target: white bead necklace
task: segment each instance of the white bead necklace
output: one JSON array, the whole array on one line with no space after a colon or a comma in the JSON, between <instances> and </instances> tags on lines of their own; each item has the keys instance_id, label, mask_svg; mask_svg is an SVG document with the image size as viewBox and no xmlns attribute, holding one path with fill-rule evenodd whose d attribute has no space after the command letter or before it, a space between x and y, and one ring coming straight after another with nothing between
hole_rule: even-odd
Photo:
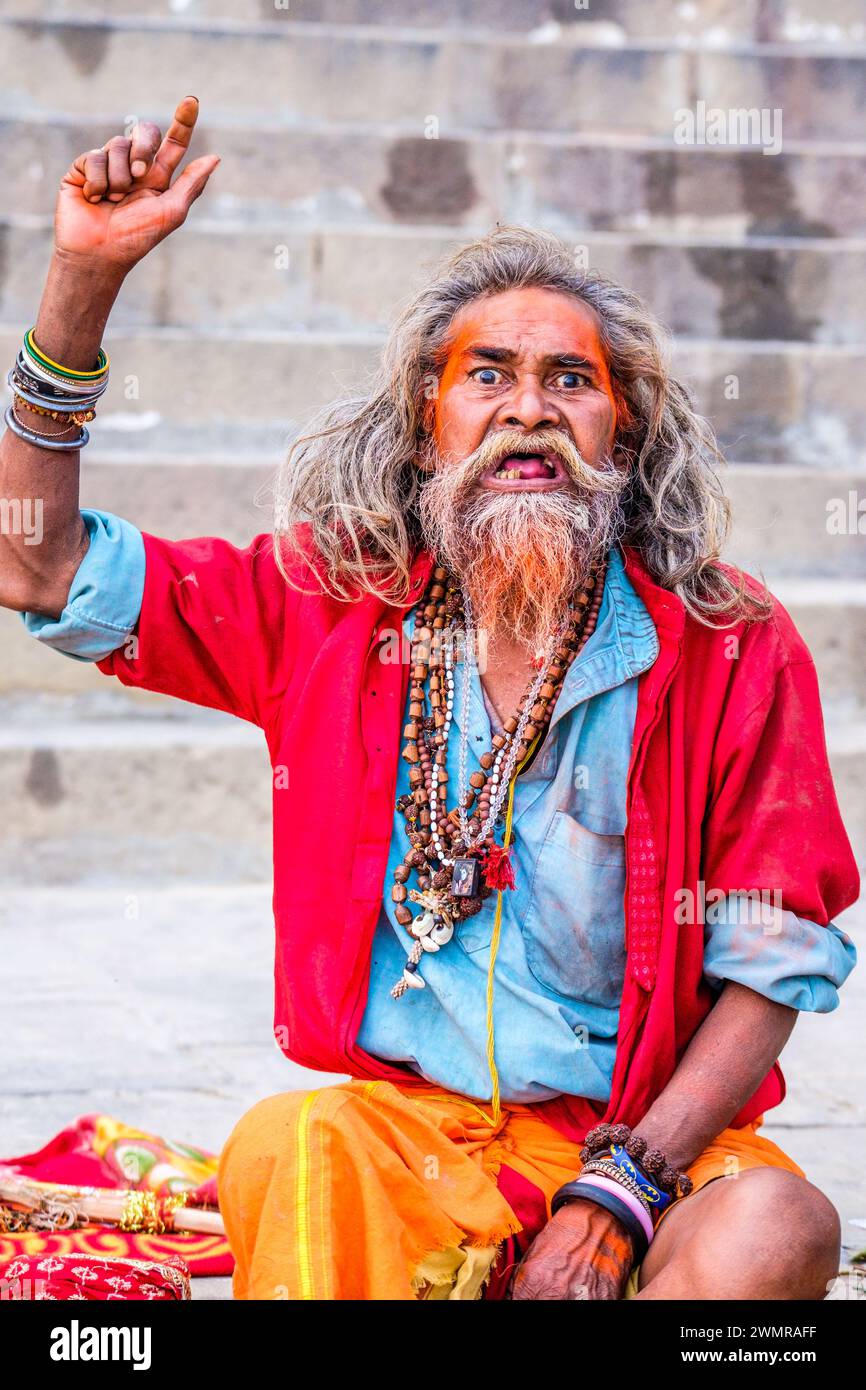
<instances>
[{"instance_id":1,"label":"white bead necklace","mask_svg":"<svg viewBox=\"0 0 866 1390\"><path fill-rule=\"evenodd\" d=\"M463 714L459 753L459 778L457 798L457 809L464 848L459 857L464 857L469 849L482 845L495 824L508 792L521 741L539 692L546 678L546 670L574 612L570 605L551 640L524 704L524 708L513 736L503 729L504 744L496 753L489 780L493 791L488 815L473 837L464 803L468 789L467 773L470 675L469 670L469 653L473 653L476 633L469 594L462 589L465 634L462 685L462 706ZM430 819L431 840L441 864L453 866L457 858L448 852L439 833L439 765L434 763L431 773ZM447 752L449 732L453 716L454 686L453 641L444 644L445 706L441 750Z\"/></svg>"}]
</instances>

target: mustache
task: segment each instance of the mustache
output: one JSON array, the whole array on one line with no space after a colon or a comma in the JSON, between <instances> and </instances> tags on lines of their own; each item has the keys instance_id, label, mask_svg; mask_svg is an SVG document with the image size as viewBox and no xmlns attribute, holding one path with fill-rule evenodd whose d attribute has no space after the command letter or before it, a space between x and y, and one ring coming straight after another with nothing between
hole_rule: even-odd
<instances>
[{"instance_id":1,"label":"mustache","mask_svg":"<svg viewBox=\"0 0 866 1390\"><path fill-rule=\"evenodd\" d=\"M619 492L622 486L622 475L609 455L598 467L587 462L569 434L560 430L546 429L530 432L510 428L497 431L487 436L475 451L460 461L446 461L449 472L463 483L470 483L509 456L521 454L555 454L560 458L569 477L581 487L593 492Z\"/></svg>"}]
</instances>

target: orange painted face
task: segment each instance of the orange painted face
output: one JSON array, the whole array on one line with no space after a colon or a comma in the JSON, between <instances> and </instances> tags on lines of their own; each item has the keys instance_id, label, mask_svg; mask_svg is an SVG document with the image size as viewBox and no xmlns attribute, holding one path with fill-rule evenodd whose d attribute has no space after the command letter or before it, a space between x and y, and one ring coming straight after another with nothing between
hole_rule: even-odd
<instances>
[{"instance_id":1,"label":"orange painted face","mask_svg":"<svg viewBox=\"0 0 866 1390\"><path fill-rule=\"evenodd\" d=\"M470 303L458 312L452 324L449 347L432 412L431 429L440 455L457 459L469 457L489 434L505 429L526 430L559 429L569 434L586 461L592 466L612 451L617 425L617 401L599 338L596 316L590 308L566 293L533 287L505 291Z\"/></svg>"}]
</instances>

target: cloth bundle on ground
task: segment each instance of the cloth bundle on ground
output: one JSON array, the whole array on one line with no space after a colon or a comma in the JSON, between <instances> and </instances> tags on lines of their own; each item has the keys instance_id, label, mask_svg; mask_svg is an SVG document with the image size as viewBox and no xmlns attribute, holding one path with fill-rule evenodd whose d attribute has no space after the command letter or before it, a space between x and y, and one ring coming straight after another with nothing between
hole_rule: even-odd
<instances>
[{"instance_id":1,"label":"cloth bundle on ground","mask_svg":"<svg viewBox=\"0 0 866 1390\"><path fill-rule=\"evenodd\" d=\"M0 1274L3 1297L12 1300L56 1300L132 1300L136 1301L187 1300L191 1298L188 1267L178 1255L167 1255L160 1261L116 1258L77 1253L62 1255L19 1255L7 1263Z\"/></svg>"},{"instance_id":2,"label":"cloth bundle on ground","mask_svg":"<svg viewBox=\"0 0 866 1390\"><path fill-rule=\"evenodd\" d=\"M136 1129L106 1115L88 1114L71 1123L37 1152L0 1160L0 1169L20 1177L79 1186L137 1189L164 1196L186 1192L188 1206L217 1208L217 1183L218 1155ZM0 1232L0 1279L7 1278L6 1266L18 1256L55 1257L87 1255L164 1262L168 1256L180 1256L192 1275L230 1275L234 1264L225 1236L184 1232L137 1232L93 1223L72 1230Z\"/></svg>"}]
</instances>

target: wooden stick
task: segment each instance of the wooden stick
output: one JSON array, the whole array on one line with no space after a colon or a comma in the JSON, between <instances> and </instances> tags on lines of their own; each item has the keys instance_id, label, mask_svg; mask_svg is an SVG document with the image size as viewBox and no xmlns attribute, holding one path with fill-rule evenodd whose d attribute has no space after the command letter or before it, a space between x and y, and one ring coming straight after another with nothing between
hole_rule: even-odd
<instances>
[{"instance_id":1,"label":"wooden stick","mask_svg":"<svg viewBox=\"0 0 866 1390\"><path fill-rule=\"evenodd\" d=\"M68 1228L76 1218L83 1217L96 1222L121 1223L130 1206L140 1203L145 1209L163 1211L163 1201L168 1201L165 1223L168 1230L225 1235L225 1226L218 1210L182 1206L170 1208L170 1199L163 1199L150 1192L137 1189L108 1189L89 1187L82 1188L4 1175L0 1177L0 1200L12 1203L29 1211L37 1211L57 1220L56 1229ZM140 1229L149 1229L145 1221Z\"/></svg>"}]
</instances>

